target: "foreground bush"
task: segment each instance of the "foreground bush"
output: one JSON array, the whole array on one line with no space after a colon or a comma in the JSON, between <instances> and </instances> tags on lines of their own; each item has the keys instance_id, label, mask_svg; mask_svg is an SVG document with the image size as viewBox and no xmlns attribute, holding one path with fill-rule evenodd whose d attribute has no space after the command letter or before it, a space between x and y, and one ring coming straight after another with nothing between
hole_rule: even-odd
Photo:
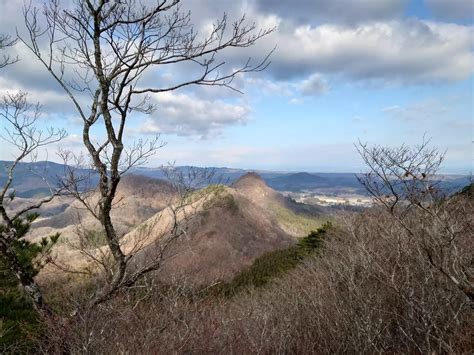
<instances>
[{"instance_id":1,"label":"foreground bush","mask_svg":"<svg viewBox=\"0 0 474 355\"><path fill-rule=\"evenodd\" d=\"M327 244L324 254L319 258L313 258L298 270L274 285L263 293L256 293L238 302L237 311L242 318L246 314L244 326L248 331L248 344L261 344L248 350L256 351L261 347L269 352L332 353L378 353L471 353L473 348L472 330L474 326L472 305L464 293L433 267L422 252L424 247L422 239L416 240L382 211L372 211L361 215L345 216L342 220L340 229ZM471 229L466 229L457 242L458 254L449 260L461 266L462 259L472 251ZM414 218L413 223L422 222ZM467 213L463 218L470 218Z\"/></svg>"}]
</instances>

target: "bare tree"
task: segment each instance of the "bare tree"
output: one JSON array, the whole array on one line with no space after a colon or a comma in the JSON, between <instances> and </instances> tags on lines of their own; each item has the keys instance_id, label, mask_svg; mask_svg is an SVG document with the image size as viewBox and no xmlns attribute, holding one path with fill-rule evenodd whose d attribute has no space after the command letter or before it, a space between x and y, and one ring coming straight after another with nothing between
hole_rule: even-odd
<instances>
[{"instance_id":1,"label":"bare tree","mask_svg":"<svg viewBox=\"0 0 474 355\"><path fill-rule=\"evenodd\" d=\"M187 235L190 228L198 215L212 206L212 199L217 198L222 191L221 185L215 184L209 185L215 173L212 169L203 169L190 167L181 169L170 166L162 169L167 179L161 183L164 197L163 206L157 213L131 230L119 232L120 246L129 261L121 283L117 285L106 294L106 298L123 288L142 287L134 284L150 272L159 270L169 261L175 257L192 237ZM115 261L108 246L104 228L94 226L89 219L83 218L79 212L74 228L75 237L64 241L69 248L82 256L79 262L71 263L60 258L53 258L52 264L61 270L69 273L86 275L97 280L91 286L99 295L104 283L110 288L113 277ZM80 193L81 202L92 215L96 213L97 193ZM87 312L91 307L104 301L104 299L95 297L85 303L86 310L83 302L75 302L72 313ZM123 195L119 193L114 201L115 212L120 213ZM117 215L113 212L111 220L116 221ZM183 243L176 243L181 239Z\"/></svg>"},{"instance_id":2,"label":"bare tree","mask_svg":"<svg viewBox=\"0 0 474 355\"><path fill-rule=\"evenodd\" d=\"M38 312L44 315L48 315L52 312L44 301L39 288L34 278L37 269L41 267L41 261L35 260L36 265L32 265L33 261L25 263L21 255L30 244L23 240L32 222L38 215L32 212L63 192L63 190L50 187L50 195L17 210L8 209L9 205L15 198L15 192L12 188L14 180L14 172L19 163L28 158L34 158L38 149L45 146L59 141L64 138L66 134L65 130L52 128L44 131L37 128L37 121L40 115L40 106L30 104L25 93L20 92L16 94L8 94L0 100L0 117L5 123L5 134L0 137L16 149L15 158L9 165L5 166L7 173L6 181L0 189L0 213L2 222L0 226L0 254L5 260L8 267L18 279L25 292L30 296ZM49 247L57 240L57 235L50 239L44 239L40 245L40 253L44 255L49 251Z\"/></svg>"},{"instance_id":3,"label":"bare tree","mask_svg":"<svg viewBox=\"0 0 474 355\"><path fill-rule=\"evenodd\" d=\"M249 59L239 67L226 70L224 61L218 60L218 55L227 49L250 47L273 30L258 30L254 24L247 25L244 17L230 25L226 15L216 22L208 33L198 33L191 23L191 13L182 13L178 0L156 0L149 7L136 0L116 1L98 0L75 1L73 8L61 6L59 0L49 0L42 10L28 6L23 10L28 36L19 38L45 67L71 100L83 123L82 139L93 165L99 176L99 187L100 195L95 215L104 228L107 245L113 257L112 278L106 287L96 294L92 304L98 304L108 299L116 290L131 282L124 282L125 278L135 281L156 267L139 268L133 276L126 277L131 258L121 247L119 237L111 219L111 210L121 176L133 166L142 163L160 147L159 140L139 141L127 150L124 144L126 124L133 113L149 114L155 110L149 95L171 91L192 85L219 86L237 90L232 84L235 77L239 74L264 70L269 63L269 55L255 64ZM196 75L168 86L150 85L143 80L145 75L158 68L182 68L186 66L193 66ZM104 127L107 136L100 142L95 142L91 136L91 129L98 126ZM40 11L44 20L44 26L40 25ZM86 95L88 104L83 104Z\"/></svg>"},{"instance_id":4,"label":"bare tree","mask_svg":"<svg viewBox=\"0 0 474 355\"><path fill-rule=\"evenodd\" d=\"M0 50L3 50L14 45L16 41L11 39L11 37L3 34L0 34ZM0 60L0 69L5 67L8 65L12 64L17 61L18 61L18 57L12 57L11 55L7 54L3 54L1 59Z\"/></svg>"},{"instance_id":5,"label":"bare tree","mask_svg":"<svg viewBox=\"0 0 474 355\"><path fill-rule=\"evenodd\" d=\"M473 308L474 306L474 276L472 258L468 251L470 247L465 244L467 235L472 227L472 206L471 201L458 200L462 198L458 196L450 197L446 196L439 187L440 177L438 173L440 166L444 159L444 155L435 148L429 148L429 140L424 140L421 144L414 147L404 145L393 148L378 146L369 147L365 144L359 143L358 150L365 163L369 168L369 172L358 176L359 180L376 201L388 211L394 220L406 230L412 238L414 244L419 248L427 263L444 277L466 296Z\"/></svg>"}]
</instances>

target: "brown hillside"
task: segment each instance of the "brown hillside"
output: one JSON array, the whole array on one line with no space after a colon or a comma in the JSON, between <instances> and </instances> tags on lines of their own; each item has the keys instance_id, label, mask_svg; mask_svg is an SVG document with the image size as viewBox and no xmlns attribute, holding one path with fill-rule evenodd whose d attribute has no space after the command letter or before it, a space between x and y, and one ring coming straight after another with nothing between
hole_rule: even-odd
<instances>
[{"instance_id":1,"label":"brown hillside","mask_svg":"<svg viewBox=\"0 0 474 355\"><path fill-rule=\"evenodd\" d=\"M165 261L158 275L163 281L172 282L177 278L183 278L195 285L205 285L220 280L227 280L244 268L251 265L254 260L266 252L291 246L296 240L280 228L271 215L261 207L233 189L225 186L212 187L207 194L198 194L196 199L187 209L187 213L192 216L185 234L172 244L165 254ZM148 263L149 259L156 257L159 244L168 233L175 220L171 217L170 208L165 208L122 237L121 244L126 254L140 249L133 264L137 267ZM77 251L70 249L67 245L61 244L55 248L55 256L60 264L75 269L93 265ZM96 251L97 256L101 254L100 250L106 247L99 247Z\"/></svg>"},{"instance_id":2,"label":"brown hillside","mask_svg":"<svg viewBox=\"0 0 474 355\"><path fill-rule=\"evenodd\" d=\"M138 225L169 205L176 196L171 184L165 181L146 177L131 175L123 177L118 189L114 203L114 208L112 211L112 218L120 234L125 234ZM45 213L40 209L40 214L42 218L35 222L32 231L32 237L37 237L58 231L62 233L62 238L74 237L74 225L80 221L87 229L96 230L100 228L98 221L89 213L81 203L70 197L64 197L53 201L53 205L45 205ZM92 193L88 199L94 202L98 197L97 193ZM55 214L50 213L51 208L55 208Z\"/></svg>"},{"instance_id":3,"label":"brown hillside","mask_svg":"<svg viewBox=\"0 0 474 355\"><path fill-rule=\"evenodd\" d=\"M218 280L224 280L228 279L244 268L250 265L258 257L266 252L287 247L295 242L295 239L286 233L276 224L271 216L257 204L230 188L222 187L223 191L214 198L208 207L203 208L196 216L184 237L177 241L168 253L174 256L168 261L160 272L161 278L170 281L176 278L185 278L193 284L209 284Z\"/></svg>"},{"instance_id":4,"label":"brown hillside","mask_svg":"<svg viewBox=\"0 0 474 355\"><path fill-rule=\"evenodd\" d=\"M230 187L220 185L208 188L191 196L186 214L193 215L185 234L166 251L167 260L160 272L160 277L170 283L176 278L187 278L191 283L204 285L220 280L227 280L266 252L287 247L296 242L295 236L301 236L311 229L316 229L320 221L314 218L300 215L290 209L292 201L268 187L257 174L247 174ZM156 247L168 233L174 221L168 203L174 196L172 187L163 182L141 177L132 176L124 179L117 195L117 204L113 216L118 232L123 235L121 242L125 253L140 250L134 264L138 267L157 255ZM71 205L62 214L40 221L35 229L44 235L53 231L61 231L63 238L77 238L74 233L74 226L70 225L58 230L50 226L62 223L74 223L74 213L86 213L75 205ZM77 268L85 267L88 263L80 253L69 248L67 244L61 243L54 249L59 262ZM82 222L88 228L98 228L98 222L87 216ZM103 246L98 245L96 251L100 254Z\"/></svg>"}]
</instances>

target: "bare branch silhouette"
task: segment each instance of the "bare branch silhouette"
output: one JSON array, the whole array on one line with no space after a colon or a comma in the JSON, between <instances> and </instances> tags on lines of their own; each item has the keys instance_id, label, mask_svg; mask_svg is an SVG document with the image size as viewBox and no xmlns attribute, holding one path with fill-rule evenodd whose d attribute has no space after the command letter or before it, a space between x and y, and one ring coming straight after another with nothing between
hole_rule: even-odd
<instances>
[{"instance_id":1,"label":"bare branch silhouette","mask_svg":"<svg viewBox=\"0 0 474 355\"><path fill-rule=\"evenodd\" d=\"M244 16L231 24L225 14L212 27L207 33L199 33L192 25L190 13L181 11L178 0L160 0L149 6L134 0L115 2L100 0L77 1L72 8L63 8L58 0L49 0L41 10L26 4L24 10L24 16L28 37L18 37L31 51L70 98L83 123L82 138L94 170L98 176L98 199L93 206L81 197L81 191L73 184L73 193L81 202L100 222L104 230L108 250L111 254L113 262L111 272L112 278L105 288L99 292L92 303L94 305L104 301L119 288L129 286L146 273L155 270L160 264L155 262L130 274L130 261L132 257L124 249L110 216L120 178L133 167L142 164L164 145L158 137L149 141L139 140L127 148L124 143L127 124L133 113L148 114L156 109L151 100L151 95L166 92L193 85L216 86L239 90L232 85L235 77L241 74L264 70L269 64L270 53L259 61L255 62L249 59L239 66L227 66L225 60L218 58L229 49L251 47L274 29L257 29L256 24L248 24ZM178 69L185 65L194 67L188 77L169 85L147 84L144 76L159 68ZM106 135L102 142L94 142L91 136L91 130L98 127L104 128ZM185 206L181 206L172 212L174 221L180 219ZM173 239L182 234L181 228L176 225L171 233ZM89 105L83 105L85 94L88 98Z\"/></svg>"}]
</instances>

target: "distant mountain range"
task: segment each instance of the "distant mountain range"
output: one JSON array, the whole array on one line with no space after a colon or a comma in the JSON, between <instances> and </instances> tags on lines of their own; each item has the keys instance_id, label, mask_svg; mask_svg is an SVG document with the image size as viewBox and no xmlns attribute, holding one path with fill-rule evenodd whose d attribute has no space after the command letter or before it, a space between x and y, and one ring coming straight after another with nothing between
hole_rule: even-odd
<instances>
[{"instance_id":1,"label":"distant mountain range","mask_svg":"<svg viewBox=\"0 0 474 355\"><path fill-rule=\"evenodd\" d=\"M269 186L274 189L279 191L298 192L306 190L339 188L357 190L353 192L363 193L363 189L357 179L356 175L352 173L319 173L315 174L306 172L301 172L293 173L240 169L221 167L205 168L186 166L181 166L174 169L184 174L190 169L201 173L213 171L208 183L222 183L229 185L241 177L250 172L256 172L265 182ZM167 177L162 168L135 168L131 173L162 179Z\"/></svg>"},{"instance_id":2,"label":"distant mountain range","mask_svg":"<svg viewBox=\"0 0 474 355\"><path fill-rule=\"evenodd\" d=\"M317 173L299 172L295 173L239 169L223 167L204 168L187 166L182 166L174 168L184 174L190 169L196 170L197 172L212 171L213 173L208 183L222 183L229 185L244 175L250 172L256 172L265 182L270 187L278 191L297 192L312 191L318 193L322 193L332 195L337 195L341 193L349 193L365 195L366 191L357 179L357 174L353 173ZM440 187L451 193L459 190L471 183L472 177L467 175L445 175L439 177ZM132 173L161 179L166 178L162 168L135 168Z\"/></svg>"},{"instance_id":3,"label":"distant mountain range","mask_svg":"<svg viewBox=\"0 0 474 355\"><path fill-rule=\"evenodd\" d=\"M65 176L67 165L46 161L30 162L19 162L14 171L14 179L11 187L16 190L16 196L28 198L31 197L40 197L49 194L51 188L57 187L61 178ZM11 161L0 161L0 186L4 186L8 178L8 169L12 163ZM77 169L76 174L83 176L88 175L90 178L88 182L83 182L84 188L86 183L95 185L97 181L97 175L92 170L86 169Z\"/></svg>"},{"instance_id":4,"label":"distant mountain range","mask_svg":"<svg viewBox=\"0 0 474 355\"><path fill-rule=\"evenodd\" d=\"M256 171L269 187L279 191L296 192L312 192L333 195L344 193L365 194L365 191L357 179L356 174L352 173L316 173L300 172L294 173L284 172L262 171ZM65 173L65 165L51 162L20 163L15 170L13 187L17 192L18 197L31 197L43 195L49 193L49 186L56 186L59 180ZM209 184L219 183L230 185L245 174L255 170L250 170L221 167L206 168L187 166L179 166L174 168L174 174L179 174L185 180L197 175L204 175L208 177L198 182L196 187L203 187ZM451 193L459 190L471 182L471 176L453 175L440 177L440 186ZM139 167L131 170L130 174L139 175L159 179L168 179L166 168L155 168ZM7 178L7 172L3 167L10 165L9 161L0 161L0 185L4 184ZM93 187L98 179L96 173L87 169L82 169L78 173L84 175L89 174L90 179L89 184Z\"/></svg>"},{"instance_id":5,"label":"distant mountain range","mask_svg":"<svg viewBox=\"0 0 474 355\"><path fill-rule=\"evenodd\" d=\"M293 191L293 192L305 190L311 190L321 188L349 188L362 191L362 188L355 174L348 173L344 174L324 173L312 174L304 172L299 172L301 173L287 174L268 179L267 180L268 185L275 189L282 191Z\"/></svg>"}]
</instances>

